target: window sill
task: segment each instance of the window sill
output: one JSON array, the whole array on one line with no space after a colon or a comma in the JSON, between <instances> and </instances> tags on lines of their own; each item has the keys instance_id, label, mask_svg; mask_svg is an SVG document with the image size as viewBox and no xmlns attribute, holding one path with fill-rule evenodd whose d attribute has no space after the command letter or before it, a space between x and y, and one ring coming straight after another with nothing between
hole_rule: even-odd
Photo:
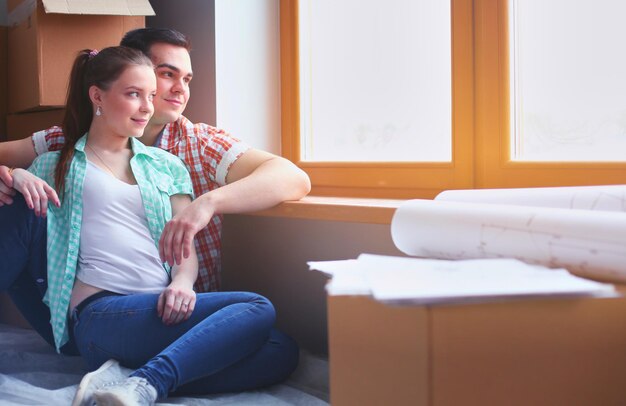
<instances>
[{"instance_id":1,"label":"window sill","mask_svg":"<svg viewBox=\"0 0 626 406\"><path fill-rule=\"evenodd\" d=\"M331 197L313 196L308 196L298 201L291 201L283 203L269 209L246 214L258 216L263 216L320 220L366 223L377 224L391 224L391 220L395 211L404 200Z\"/></svg>"}]
</instances>

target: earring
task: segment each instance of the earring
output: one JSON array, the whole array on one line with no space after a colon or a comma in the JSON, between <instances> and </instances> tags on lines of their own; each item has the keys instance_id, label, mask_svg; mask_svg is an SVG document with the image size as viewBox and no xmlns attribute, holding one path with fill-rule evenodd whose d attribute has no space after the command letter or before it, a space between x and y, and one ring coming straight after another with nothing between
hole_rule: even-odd
<instances>
[{"instance_id":1,"label":"earring","mask_svg":"<svg viewBox=\"0 0 626 406\"><path fill-rule=\"evenodd\" d=\"M102 114L100 106L97 106L97 109L95 113L96 116L101 116Z\"/></svg>"}]
</instances>

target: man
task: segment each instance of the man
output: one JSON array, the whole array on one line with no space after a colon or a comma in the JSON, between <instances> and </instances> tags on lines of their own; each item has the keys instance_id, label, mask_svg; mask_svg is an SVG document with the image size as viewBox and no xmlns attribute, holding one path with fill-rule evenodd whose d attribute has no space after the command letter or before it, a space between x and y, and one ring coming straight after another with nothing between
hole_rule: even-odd
<instances>
[{"instance_id":1,"label":"man","mask_svg":"<svg viewBox=\"0 0 626 406\"><path fill-rule=\"evenodd\" d=\"M120 44L142 50L150 57L154 65L157 78L157 93L154 99L154 114L140 139L144 144L157 146L179 156L185 163L191 174L196 198L190 206L172 219L165 228L159 243L161 258L172 264L189 255L191 244L195 242L200 265L198 280L195 287L198 292L213 291L219 288L221 214L248 212L267 208L287 200L298 200L310 191L310 183L306 174L286 159L252 148L222 131L204 124L193 124L181 115L190 97L189 85L193 76L189 52L191 43L182 33L167 29L146 28L128 32ZM12 204L15 196L10 167L28 167L38 154L62 148L63 143L62 128L54 127L36 133L29 139L0 143L0 201L0 205ZM27 319L45 337L49 328L42 312L48 308L38 302L36 310L32 298L35 293L43 294L46 288L45 261L40 259L42 253L30 252L27 275L22 270L24 263L15 264L13 272L22 272L18 275L0 275L0 290L5 290L14 282L9 294ZM56 192L42 180L30 185L23 202L39 216L45 216L48 201L58 204ZM17 213L0 221L21 221L20 209L16 208ZM32 229L41 228L31 217ZM10 242L5 244L5 250L12 249ZM30 247L19 247L28 252ZM5 241L16 236L6 236ZM4 254L0 245L0 256ZM6 233L4 223L2 233Z\"/></svg>"}]
</instances>

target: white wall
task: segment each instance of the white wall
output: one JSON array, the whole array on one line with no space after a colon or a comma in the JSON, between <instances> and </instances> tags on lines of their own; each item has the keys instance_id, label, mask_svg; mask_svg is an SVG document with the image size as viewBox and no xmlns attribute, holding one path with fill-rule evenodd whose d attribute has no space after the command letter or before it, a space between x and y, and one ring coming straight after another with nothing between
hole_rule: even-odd
<instances>
[{"instance_id":1,"label":"white wall","mask_svg":"<svg viewBox=\"0 0 626 406\"><path fill-rule=\"evenodd\" d=\"M217 126L224 129L253 146L280 155L280 89L279 40L279 0L215 0L216 97L217 102L216 113Z\"/></svg>"}]
</instances>

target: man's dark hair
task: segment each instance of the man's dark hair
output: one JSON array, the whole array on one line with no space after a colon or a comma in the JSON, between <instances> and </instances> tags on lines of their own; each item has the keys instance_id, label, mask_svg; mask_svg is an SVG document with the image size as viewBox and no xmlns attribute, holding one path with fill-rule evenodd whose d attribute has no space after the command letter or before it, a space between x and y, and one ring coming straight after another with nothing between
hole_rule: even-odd
<instances>
[{"instance_id":1,"label":"man's dark hair","mask_svg":"<svg viewBox=\"0 0 626 406\"><path fill-rule=\"evenodd\" d=\"M150 48L156 43L164 43L182 47L189 51L191 50L191 41L187 36L175 30L167 28L141 28L127 32L121 40L120 45L140 50L141 52L150 57Z\"/></svg>"}]
</instances>

